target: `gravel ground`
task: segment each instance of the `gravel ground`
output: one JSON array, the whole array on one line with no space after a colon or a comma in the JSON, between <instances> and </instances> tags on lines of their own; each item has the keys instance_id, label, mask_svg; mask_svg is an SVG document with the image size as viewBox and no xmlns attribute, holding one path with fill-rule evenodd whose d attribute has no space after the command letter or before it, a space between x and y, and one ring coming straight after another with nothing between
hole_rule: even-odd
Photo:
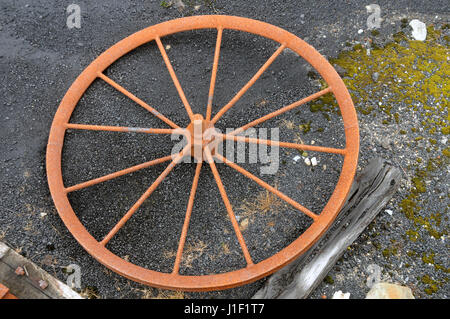
<instances>
[{"instance_id":1,"label":"gravel ground","mask_svg":"<svg viewBox=\"0 0 450 319\"><path fill-rule=\"evenodd\" d=\"M338 290L351 293L350 298L363 298L368 290L369 264L379 265L382 280L412 287L415 298L446 298L448 294L448 146L448 26L450 7L446 1L379 1L383 20L377 33L367 30L366 4L356 1L323 1L312 5L306 1L237 1L187 1L184 11L159 1L111 1L107 4L79 1L82 17L80 30L66 28L66 7L73 2L39 1L0 1L0 56L2 104L0 116L0 165L2 173L0 209L0 238L64 282L67 276L62 267L74 263L82 268L82 290L87 296L106 298L191 298L250 298L265 280L242 287L211 293L177 293L149 288L127 280L101 266L79 246L59 219L48 190L45 169L45 150L52 118L67 89L84 68L103 51L129 34L162 21L194 14L224 14L244 16L277 25L301 37L336 64L353 96L358 112L361 135L360 169L373 157L380 156L391 161L405 172L402 187L389 204L344 255L311 297L331 296ZM178 166L108 246L115 254L151 269L171 271L195 164ZM174 143L167 138L120 133L71 131L67 135L63 158L64 182L71 185L169 153ZM292 241L308 226L309 220L273 198L232 170L219 165L220 173L237 214L253 258L257 261L266 258ZM201 178L181 272L187 274L201 274L243 267L244 261L210 171L206 168ZM318 90L321 86L308 64L286 50L220 123L219 128L236 127ZM187 125L188 119L155 45L147 43L108 68L106 74L152 105L181 126ZM93 236L100 239L139 197L166 166L159 165L154 167L70 194L71 205ZM320 160L316 168L292 160L299 153L282 149L278 173L262 177L314 211L321 211L333 189L341 164L339 156L308 153ZM164 38L168 53L194 112L203 112L208 89L215 35L207 31L197 31ZM227 102L277 48L276 43L250 35L229 31L224 34L214 111ZM101 81L96 81L79 103L71 122L146 127L158 127L161 122ZM292 112L266 123L265 127L280 129L280 139L338 147L343 145L342 125L326 99L320 101L325 105L311 104L301 112ZM416 17L440 32L424 51L445 53L425 59L432 69L419 68L424 62L399 62L400 47L395 47L390 56L396 63L379 72L364 59L367 48L388 48L389 42L407 48L412 35L407 22ZM391 83L383 76L402 69L419 71L418 83L430 83L434 75L442 77L442 84L414 109L407 106L418 102L399 98L406 89ZM379 73L381 85L362 86L359 75L372 76ZM251 173L258 173L259 164L242 164Z\"/></svg>"}]
</instances>

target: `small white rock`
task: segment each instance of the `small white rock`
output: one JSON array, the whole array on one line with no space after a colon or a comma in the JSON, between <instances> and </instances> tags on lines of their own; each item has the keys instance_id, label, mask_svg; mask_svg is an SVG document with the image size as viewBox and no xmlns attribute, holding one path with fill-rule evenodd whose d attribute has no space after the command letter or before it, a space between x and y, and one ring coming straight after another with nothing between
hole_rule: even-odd
<instances>
[{"instance_id":1,"label":"small white rock","mask_svg":"<svg viewBox=\"0 0 450 319\"><path fill-rule=\"evenodd\" d=\"M318 163L316 158L314 157L312 158L311 159L311 164L312 166L316 166L317 164Z\"/></svg>"},{"instance_id":2,"label":"small white rock","mask_svg":"<svg viewBox=\"0 0 450 319\"><path fill-rule=\"evenodd\" d=\"M358 32L358 34L362 34L364 32L363 29L359 29Z\"/></svg>"},{"instance_id":3,"label":"small white rock","mask_svg":"<svg viewBox=\"0 0 450 319\"><path fill-rule=\"evenodd\" d=\"M423 41L426 39L427 33L426 24L416 19L412 19L409 24L413 30L412 33L413 38L416 40Z\"/></svg>"},{"instance_id":4,"label":"small white rock","mask_svg":"<svg viewBox=\"0 0 450 319\"><path fill-rule=\"evenodd\" d=\"M46 213L42 212L44 213L40 213L40 217L42 218L46 216L48 214Z\"/></svg>"},{"instance_id":5,"label":"small white rock","mask_svg":"<svg viewBox=\"0 0 450 319\"><path fill-rule=\"evenodd\" d=\"M296 156L292 159L296 162L302 157L300 156L296 155L298 156Z\"/></svg>"},{"instance_id":6,"label":"small white rock","mask_svg":"<svg viewBox=\"0 0 450 319\"><path fill-rule=\"evenodd\" d=\"M393 212L392 210L386 209L385 212L390 215L392 216Z\"/></svg>"},{"instance_id":7,"label":"small white rock","mask_svg":"<svg viewBox=\"0 0 450 319\"><path fill-rule=\"evenodd\" d=\"M305 160L304 161L306 165L310 166L311 164L311 160L309 158L305 158Z\"/></svg>"},{"instance_id":8,"label":"small white rock","mask_svg":"<svg viewBox=\"0 0 450 319\"><path fill-rule=\"evenodd\" d=\"M171 46L170 45L166 45L165 49L167 50L171 49Z\"/></svg>"},{"instance_id":9,"label":"small white rock","mask_svg":"<svg viewBox=\"0 0 450 319\"><path fill-rule=\"evenodd\" d=\"M349 299L350 295L350 293L349 292L345 293L344 293L340 290L338 291L336 291L333 295L332 299Z\"/></svg>"}]
</instances>

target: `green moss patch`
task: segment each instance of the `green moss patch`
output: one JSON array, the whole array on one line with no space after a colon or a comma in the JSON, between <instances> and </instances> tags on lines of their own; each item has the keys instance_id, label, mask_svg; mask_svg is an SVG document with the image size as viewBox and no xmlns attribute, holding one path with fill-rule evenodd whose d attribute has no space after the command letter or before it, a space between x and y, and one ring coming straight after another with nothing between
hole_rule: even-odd
<instances>
[{"instance_id":1,"label":"green moss patch","mask_svg":"<svg viewBox=\"0 0 450 319\"><path fill-rule=\"evenodd\" d=\"M393 35L394 41L381 48L372 49L369 55L362 44L357 44L350 50L341 52L338 57L329 61L346 71L343 80L349 90L356 108L361 115L368 115L375 111L382 111L388 118L381 119L385 124L394 123L401 124L401 118L398 113L391 114L392 106L405 103L409 112L418 112L423 121L422 125L428 130L449 132L448 95L444 93L450 91L450 66L447 58L450 52L448 42L440 31L431 26L427 28L428 33L427 40L423 42L409 39L402 31ZM327 113L332 112L338 113L337 103L332 94L327 94L310 104L310 111ZM326 88L326 83L322 81L322 87Z\"/></svg>"}]
</instances>

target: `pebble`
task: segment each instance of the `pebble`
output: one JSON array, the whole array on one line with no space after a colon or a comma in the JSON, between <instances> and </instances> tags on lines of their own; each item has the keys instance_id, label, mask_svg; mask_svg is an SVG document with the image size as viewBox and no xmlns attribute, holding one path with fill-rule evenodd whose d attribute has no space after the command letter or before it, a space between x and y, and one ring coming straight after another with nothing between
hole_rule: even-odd
<instances>
[{"instance_id":1,"label":"pebble","mask_svg":"<svg viewBox=\"0 0 450 319\"><path fill-rule=\"evenodd\" d=\"M362 34L364 32L363 29L359 29L358 32L358 34Z\"/></svg>"},{"instance_id":2,"label":"pebble","mask_svg":"<svg viewBox=\"0 0 450 319\"><path fill-rule=\"evenodd\" d=\"M249 220L250 219L246 218L245 219L244 218L240 224L240 228L241 230L245 230L248 226L249 222Z\"/></svg>"},{"instance_id":3,"label":"pebble","mask_svg":"<svg viewBox=\"0 0 450 319\"><path fill-rule=\"evenodd\" d=\"M395 284L381 282L374 285L367 294L365 299L415 299L410 288Z\"/></svg>"},{"instance_id":4,"label":"pebble","mask_svg":"<svg viewBox=\"0 0 450 319\"><path fill-rule=\"evenodd\" d=\"M305 158L304 161L306 165L310 166L311 164L311 160L309 158Z\"/></svg>"},{"instance_id":5,"label":"pebble","mask_svg":"<svg viewBox=\"0 0 450 319\"><path fill-rule=\"evenodd\" d=\"M425 23L421 22L420 20L414 19L412 20L411 20L409 24L413 30L412 33L413 38L416 40L423 41L425 40L427 35L427 31Z\"/></svg>"},{"instance_id":6,"label":"pebble","mask_svg":"<svg viewBox=\"0 0 450 319\"><path fill-rule=\"evenodd\" d=\"M297 157L296 155L293 159L296 163L301 157L297 155Z\"/></svg>"},{"instance_id":7,"label":"pebble","mask_svg":"<svg viewBox=\"0 0 450 319\"><path fill-rule=\"evenodd\" d=\"M336 291L333 295L332 299L349 299L350 295L350 293L349 292L345 293L344 293L340 290L338 291Z\"/></svg>"},{"instance_id":8,"label":"pebble","mask_svg":"<svg viewBox=\"0 0 450 319\"><path fill-rule=\"evenodd\" d=\"M374 72L372 75L372 79L374 82L378 82L377 81L379 77L379 73L378 72Z\"/></svg>"},{"instance_id":9,"label":"pebble","mask_svg":"<svg viewBox=\"0 0 450 319\"><path fill-rule=\"evenodd\" d=\"M381 142L381 146L385 149L390 149L390 142L386 140L384 140Z\"/></svg>"},{"instance_id":10,"label":"pebble","mask_svg":"<svg viewBox=\"0 0 450 319\"><path fill-rule=\"evenodd\" d=\"M385 212L390 215L392 216L393 212L392 210L386 209Z\"/></svg>"},{"instance_id":11,"label":"pebble","mask_svg":"<svg viewBox=\"0 0 450 319\"><path fill-rule=\"evenodd\" d=\"M312 158L311 159L311 164L312 166L316 166L317 164L318 163L316 158L314 157Z\"/></svg>"}]
</instances>

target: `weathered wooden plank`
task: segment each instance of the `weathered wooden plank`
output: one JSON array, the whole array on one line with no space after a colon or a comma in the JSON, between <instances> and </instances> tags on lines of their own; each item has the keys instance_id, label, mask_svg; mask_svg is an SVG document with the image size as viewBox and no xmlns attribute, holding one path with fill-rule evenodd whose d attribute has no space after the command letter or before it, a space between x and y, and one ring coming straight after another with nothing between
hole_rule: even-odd
<instances>
[{"instance_id":1,"label":"weathered wooden plank","mask_svg":"<svg viewBox=\"0 0 450 319\"><path fill-rule=\"evenodd\" d=\"M320 240L305 254L270 277L265 284L252 298L258 299L288 298L297 299L306 298L320 283L342 255L347 247L351 245L391 198L397 189L401 178L401 171L379 158L374 158L369 164L356 178L352 186L347 200L334 224Z\"/></svg>"},{"instance_id":2,"label":"weathered wooden plank","mask_svg":"<svg viewBox=\"0 0 450 319\"><path fill-rule=\"evenodd\" d=\"M8 287L11 293L21 299L79 299L82 297L66 285L46 272L35 264L8 247L5 243L0 242L0 283ZM24 271L23 275L16 274L17 267L21 267Z\"/></svg>"}]
</instances>

